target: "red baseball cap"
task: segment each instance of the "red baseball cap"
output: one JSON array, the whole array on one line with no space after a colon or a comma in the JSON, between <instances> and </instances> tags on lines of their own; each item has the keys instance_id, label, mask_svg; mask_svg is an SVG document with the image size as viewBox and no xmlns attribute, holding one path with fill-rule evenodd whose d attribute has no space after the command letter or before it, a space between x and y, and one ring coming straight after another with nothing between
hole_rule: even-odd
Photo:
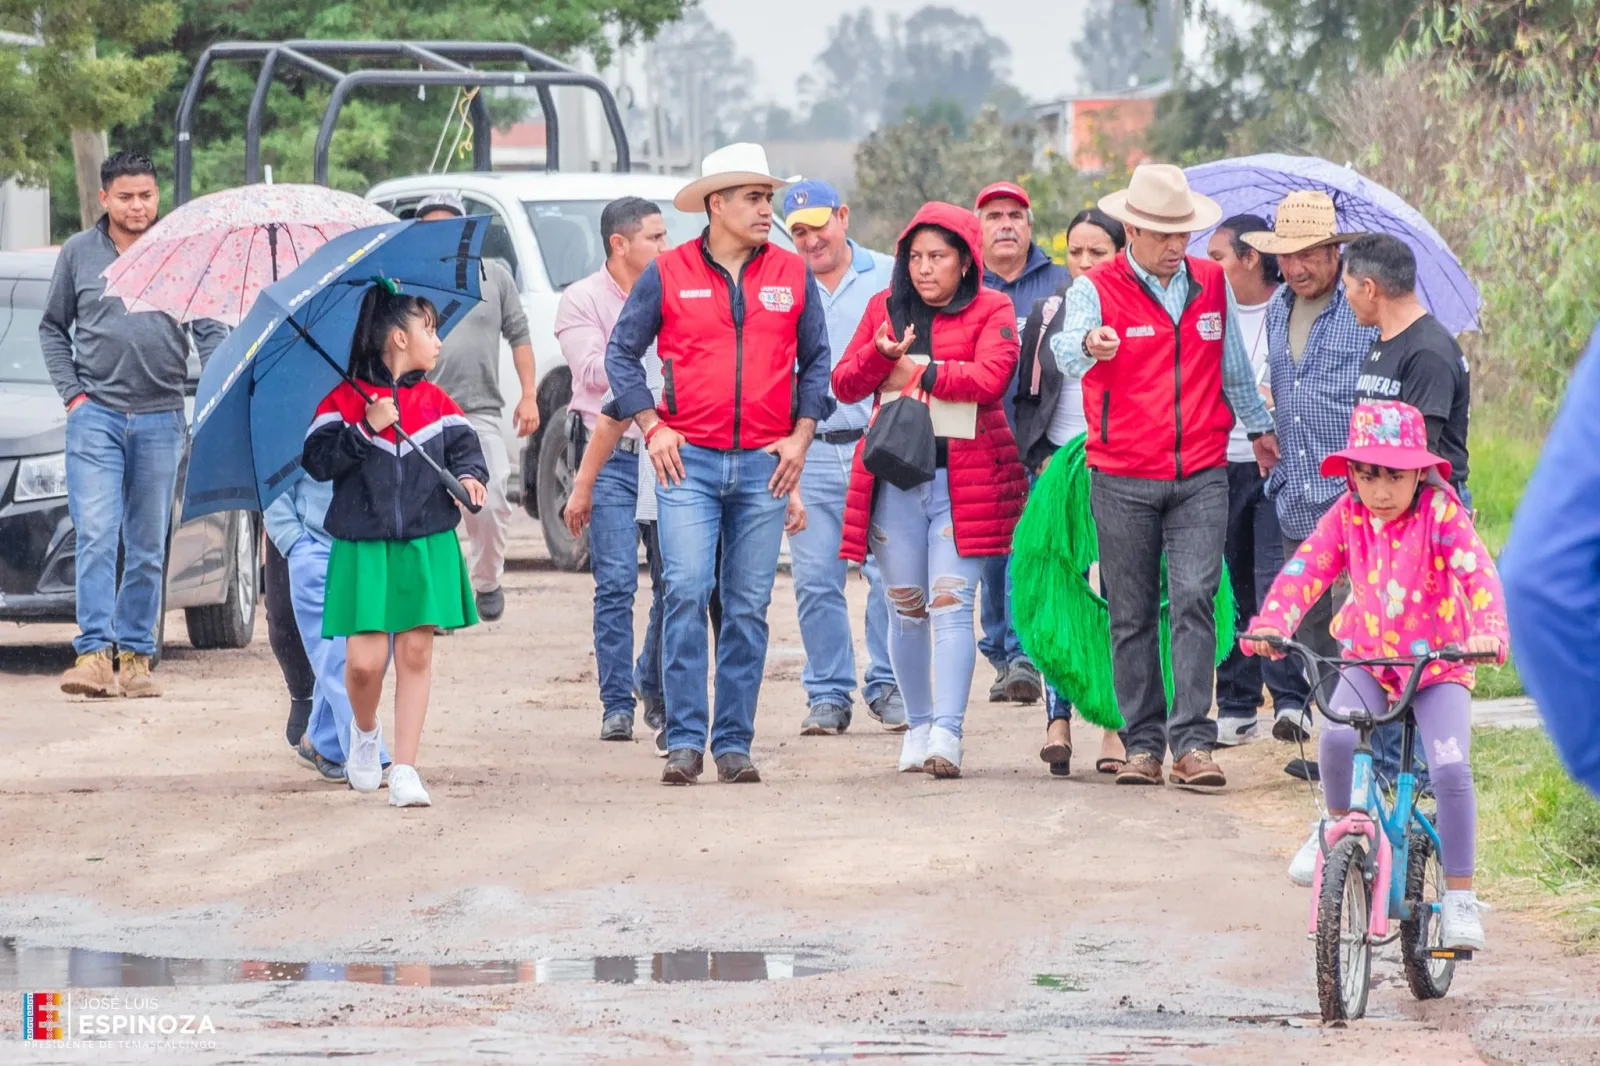
<instances>
[{"instance_id":1,"label":"red baseball cap","mask_svg":"<svg viewBox=\"0 0 1600 1066\"><path fill-rule=\"evenodd\" d=\"M1031 209L1031 201L1026 191L1019 185L1013 182L1002 181L993 183L984 188L978 195L975 204L975 210L979 210L989 201L999 198L1010 198L1018 201L1027 209Z\"/></svg>"}]
</instances>

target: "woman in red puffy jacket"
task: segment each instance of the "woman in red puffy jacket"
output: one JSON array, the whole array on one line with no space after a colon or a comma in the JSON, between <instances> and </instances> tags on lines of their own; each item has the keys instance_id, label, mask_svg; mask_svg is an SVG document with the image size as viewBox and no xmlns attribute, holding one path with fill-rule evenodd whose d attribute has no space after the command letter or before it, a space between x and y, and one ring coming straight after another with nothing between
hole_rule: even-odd
<instances>
[{"instance_id":1,"label":"woman in red puffy jacket","mask_svg":"<svg viewBox=\"0 0 1600 1066\"><path fill-rule=\"evenodd\" d=\"M1026 476L1001 403L1019 358L1015 313L1008 297L982 288L981 234L973 213L948 203L924 204L900 238L890 289L872 299L849 349L832 374L835 394L841 403L857 402L871 395L894 399L915 382L936 400L976 404L976 430L972 439L938 437L935 479L907 491L875 480L862 463L865 440L857 449L849 490L841 555L861 563L870 549L881 571L891 606L889 655L910 721L899 763L901 771L926 771L941 778L960 776L962 726L976 658L972 612L983 557L1007 554L1026 496Z\"/></svg>"}]
</instances>

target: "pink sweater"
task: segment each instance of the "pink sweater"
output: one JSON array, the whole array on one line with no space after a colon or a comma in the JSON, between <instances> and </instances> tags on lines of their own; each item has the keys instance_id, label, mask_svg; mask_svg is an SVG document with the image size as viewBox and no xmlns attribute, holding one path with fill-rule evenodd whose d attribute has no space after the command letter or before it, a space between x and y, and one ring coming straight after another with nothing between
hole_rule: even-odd
<instances>
[{"instance_id":1,"label":"pink sweater","mask_svg":"<svg viewBox=\"0 0 1600 1066\"><path fill-rule=\"evenodd\" d=\"M1505 647L1508 637L1502 590L1492 559L1455 494L1445 487L1424 485L1415 508L1389 523L1373 518L1353 491L1342 496L1286 565L1266 597L1264 611L1251 623L1292 635L1306 612L1345 569L1351 574L1352 596L1333 619L1332 634L1341 641L1346 658L1401 657L1464 642L1469 635L1496 636ZM1419 688L1449 682L1473 688L1475 672L1470 664L1437 662L1429 665ZM1387 691L1397 696L1405 684L1408 669L1385 667L1371 670Z\"/></svg>"}]
</instances>

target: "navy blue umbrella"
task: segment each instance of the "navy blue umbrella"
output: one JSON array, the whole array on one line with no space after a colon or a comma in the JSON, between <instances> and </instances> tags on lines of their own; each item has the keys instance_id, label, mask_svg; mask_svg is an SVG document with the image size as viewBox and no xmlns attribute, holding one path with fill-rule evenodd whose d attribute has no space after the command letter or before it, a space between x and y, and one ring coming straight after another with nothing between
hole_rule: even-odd
<instances>
[{"instance_id":1,"label":"navy blue umbrella","mask_svg":"<svg viewBox=\"0 0 1600 1066\"><path fill-rule=\"evenodd\" d=\"M1434 227L1415 209L1386 187L1367 179L1354 170L1317 157L1263 154L1213 162L1185 168L1191 188L1218 201L1225 215L1256 214L1271 222L1277 206L1290 191L1321 190L1333 199L1340 229L1347 232L1381 232L1401 238L1411 247L1417 259L1417 290L1419 298L1452 334L1478 329L1479 294L1460 261ZM1192 254L1203 256L1212 230L1196 234L1189 246Z\"/></svg>"},{"instance_id":2,"label":"navy blue umbrella","mask_svg":"<svg viewBox=\"0 0 1600 1066\"><path fill-rule=\"evenodd\" d=\"M211 357L200 379L193 425L194 435L184 493L184 520L224 510L264 510L299 476L305 434L322 399L342 380L362 391L347 369L361 301L378 277L390 279L405 293L426 297L439 307L441 336L453 328L480 298L481 248L489 219L479 217L431 222L399 221L349 232L323 245L289 276L264 290L247 316ZM471 506L463 485L416 448L462 505ZM395 425L402 442L410 438Z\"/></svg>"}]
</instances>

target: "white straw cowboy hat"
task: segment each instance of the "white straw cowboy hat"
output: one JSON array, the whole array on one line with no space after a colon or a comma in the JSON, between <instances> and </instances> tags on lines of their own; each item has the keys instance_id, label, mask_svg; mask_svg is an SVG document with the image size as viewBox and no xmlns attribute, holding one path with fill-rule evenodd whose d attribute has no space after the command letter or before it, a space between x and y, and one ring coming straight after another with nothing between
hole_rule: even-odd
<instances>
[{"instance_id":1,"label":"white straw cowboy hat","mask_svg":"<svg viewBox=\"0 0 1600 1066\"><path fill-rule=\"evenodd\" d=\"M1336 208L1332 199L1324 192L1307 190L1289 193L1276 209L1274 228L1269 231L1258 231L1240 235L1240 239L1260 252L1276 255L1291 254L1323 246L1349 243L1363 234L1338 232Z\"/></svg>"},{"instance_id":2,"label":"white straw cowboy hat","mask_svg":"<svg viewBox=\"0 0 1600 1066\"><path fill-rule=\"evenodd\" d=\"M764 148L757 143L739 142L717 149L705 157L702 164L702 177L688 184L675 195L674 206L680 211L697 212L704 210L705 200L711 193L734 187L757 185L775 189L801 181L801 176L781 177L771 174Z\"/></svg>"},{"instance_id":3,"label":"white straw cowboy hat","mask_svg":"<svg viewBox=\"0 0 1600 1066\"><path fill-rule=\"evenodd\" d=\"M1192 233L1208 229L1222 220L1222 209L1213 199L1191 191L1184 170L1171 164L1142 164L1135 168L1127 190L1111 194L1099 201L1099 209L1119 221L1142 229L1166 234Z\"/></svg>"}]
</instances>

